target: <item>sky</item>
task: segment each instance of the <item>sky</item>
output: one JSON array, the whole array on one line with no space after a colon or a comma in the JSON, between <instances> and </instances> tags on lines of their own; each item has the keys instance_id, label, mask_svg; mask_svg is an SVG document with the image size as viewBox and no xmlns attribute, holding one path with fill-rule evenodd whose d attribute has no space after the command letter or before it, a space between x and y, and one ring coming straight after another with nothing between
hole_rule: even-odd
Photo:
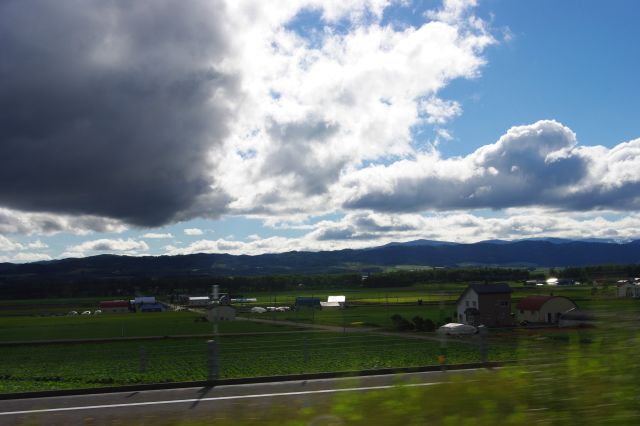
<instances>
[{"instance_id":1,"label":"sky","mask_svg":"<svg viewBox=\"0 0 640 426\"><path fill-rule=\"evenodd\" d=\"M548 0L528 1L506 0L307 0L285 1L213 0L171 1L1 0L0 5L0 201L0 262L28 262L111 253L134 256L221 253L243 254L370 247L390 242L423 239L462 242L550 237L628 241L640 238L640 88L637 77L640 61L640 3L634 0Z\"/></svg>"}]
</instances>

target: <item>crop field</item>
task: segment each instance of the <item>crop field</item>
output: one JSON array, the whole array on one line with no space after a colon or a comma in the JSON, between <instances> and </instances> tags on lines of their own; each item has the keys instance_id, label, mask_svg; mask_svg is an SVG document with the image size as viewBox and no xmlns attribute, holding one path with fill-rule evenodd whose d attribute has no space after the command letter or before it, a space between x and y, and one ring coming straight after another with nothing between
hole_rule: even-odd
<instances>
[{"instance_id":1,"label":"crop field","mask_svg":"<svg viewBox=\"0 0 640 426\"><path fill-rule=\"evenodd\" d=\"M143 313L108 314L96 315L56 316L46 317L20 316L0 317L0 342L16 341L114 338L127 337L166 336L174 336L212 333L212 323L201 321L202 315L191 312L181 312ZM255 333L294 330L292 326L260 324L239 321L219 322L219 333Z\"/></svg>"},{"instance_id":2,"label":"crop field","mask_svg":"<svg viewBox=\"0 0 640 426\"><path fill-rule=\"evenodd\" d=\"M169 382L207 379L207 340L195 338L137 342L114 342L73 344L19 345L3 348L0 366L0 392L12 392L41 389L77 388L151 382ZM353 371L372 368L401 367L438 364L438 354L446 353L448 363L474 362L480 359L477 338L450 339L444 344L438 341L410 338L402 336L382 336L365 333L326 333L311 332L284 335L240 336L222 336L217 339L220 371L221 378L261 376L327 371ZM491 360L510 360L516 356L515 345L492 345L489 355Z\"/></svg>"}]
</instances>

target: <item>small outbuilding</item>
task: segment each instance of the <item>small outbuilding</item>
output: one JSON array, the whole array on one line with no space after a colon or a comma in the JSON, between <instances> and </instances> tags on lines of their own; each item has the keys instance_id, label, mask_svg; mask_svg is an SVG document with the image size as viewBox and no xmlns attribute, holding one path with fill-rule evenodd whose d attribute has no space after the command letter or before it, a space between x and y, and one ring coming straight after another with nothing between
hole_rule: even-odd
<instances>
[{"instance_id":1,"label":"small outbuilding","mask_svg":"<svg viewBox=\"0 0 640 426\"><path fill-rule=\"evenodd\" d=\"M344 296L328 296L327 301L325 302L320 302L322 308L344 308L346 301L346 297Z\"/></svg>"},{"instance_id":2,"label":"small outbuilding","mask_svg":"<svg viewBox=\"0 0 640 426\"><path fill-rule=\"evenodd\" d=\"M456 310L459 323L476 326L483 325L495 327L508 326L512 326L511 309L511 288L505 283L497 283L495 284L470 284L461 295L456 302L457 308Z\"/></svg>"},{"instance_id":3,"label":"small outbuilding","mask_svg":"<svg viewBox=\"0 0 640 426\"><path fill-rule=\"evenodd\" d=\"M561 315L571 310L577 310L577 305L571 299L561 296L534 295L523 298L517 305L517 318L519 323L558 324L560 319Z\"/></svg>"}]
</instances>

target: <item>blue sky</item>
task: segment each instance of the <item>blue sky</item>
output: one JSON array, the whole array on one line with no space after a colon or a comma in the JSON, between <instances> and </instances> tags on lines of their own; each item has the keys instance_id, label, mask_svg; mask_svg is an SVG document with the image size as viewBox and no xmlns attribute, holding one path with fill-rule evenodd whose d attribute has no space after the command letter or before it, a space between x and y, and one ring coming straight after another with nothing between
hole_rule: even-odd
<instances>
[{"instance_id":1,"label":"blue sky","mask_svg":"<svg viewBox=\"0 0 640 426\"><path fill-rule=\"evenodd\" d=\"M361 247L422 238L469 242L496 238L511 239L547 236L625 240L640 239L640 140L637 73L640 65L640 3L629 0L608 2L582 1L445 0L401 3L370 0L343 2L313 0L281 3L277 11L262 2L233 1L224 12L205 2L176 11L169 1L161 7L124 10L112 5L67 7L48 4L50 19L34 33L23 29L36 24L28 9L46 4L3 5L6 52L0 98L16 112L0 124L5 190L0 190L0 261L20 262L107 253L151 255L203 252L255 253ZM108 11L115 19L108 24L100 16ZM73 58L46 66L52 57ZM50 37L58 31L61 45Z\"/></svg>"}]
</instances>

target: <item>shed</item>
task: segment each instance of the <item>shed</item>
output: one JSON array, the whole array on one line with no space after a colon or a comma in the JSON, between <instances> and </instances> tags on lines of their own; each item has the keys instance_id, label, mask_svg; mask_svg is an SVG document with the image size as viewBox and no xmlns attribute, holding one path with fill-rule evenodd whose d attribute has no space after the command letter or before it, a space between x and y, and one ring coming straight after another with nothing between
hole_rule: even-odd
<instances>
[{"instance_id":1,"label":"shed","mask_svg":"<svg viewBox=\"0 0 640 426\"><path fill-rule=\"evenodd\" d=\"M123 300L113 300L111 301L103 301L99 302L99 308L102 313L125 313L130 312L130 302Z\"/></svg>"},{"instance_id":2,"label":"shed","mask_svg":"<svg viewBox=\"0 0 640 426\"><path fill-rule=\"evenodd\" d=\"M328 296L327 301L325 302L320 302L322 308L343 308L345 304L346 300L346 296Z\"/></svg>"},{"instance_id":3,"label":"shed","mask_svg":"<svg viewBox=\"0 0 640 426\"><path fill-rule=\"evenodd\" d=\"M187 298L187 305L191 307L204 307L210 304L210 298L207 296L191 296Z\"/></svg>"},{"instance_id":4,"label":"shed","mask_svg":"<svg viewBox=\"0 0 640 426\"><path fill-rule=\"evenodd\" d=\"M476 326L482 324L489 326L512 326L511 311L511 289L507 283L495 283L493 284L470 284L464 291L458 299L456 303L457 320L461 323Z\"/></svg>"},{"instance_id":5,"label":"shed","mask_svg":"<svg viewBox=\"0 0 640 426\"><path fill-rule=\"evenodd\" d=\"M570 298L560 296L534 295L523 298L517 305L517 314L518 322L523 323L536 323L557 324L562 314L570 310L577 309L577 305Z\"/></svg>"}]
</instances>

